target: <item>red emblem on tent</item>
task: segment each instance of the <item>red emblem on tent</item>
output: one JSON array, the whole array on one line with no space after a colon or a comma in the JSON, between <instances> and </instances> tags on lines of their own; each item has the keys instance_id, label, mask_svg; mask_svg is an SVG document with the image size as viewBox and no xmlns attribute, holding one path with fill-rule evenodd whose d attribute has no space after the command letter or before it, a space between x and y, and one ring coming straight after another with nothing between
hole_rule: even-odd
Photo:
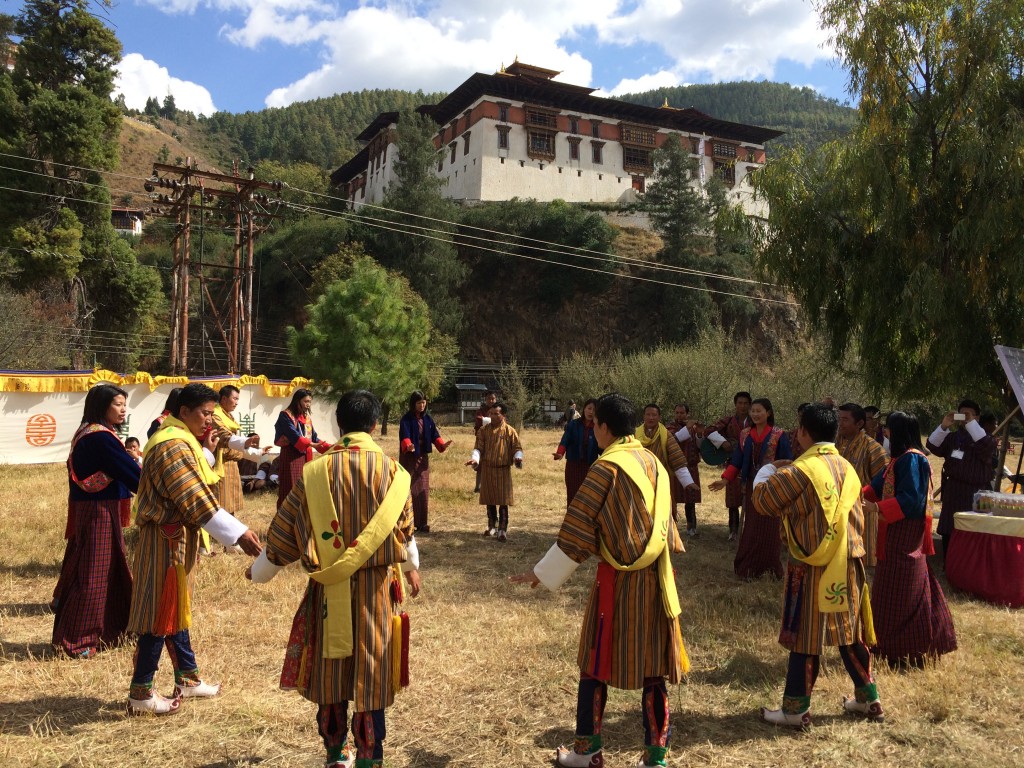
<instances>
[{"instance_id":1,"label":"red emblem on tent","mask_svg":"<svg viewBox=\"0 0 1024 768\"><path fill-rule=\"evenodd\" d=\"M53 442L56 436L57 426L54 416L45 413L30 416L27 420L25 434L26 441L32 446L37 447L42 447L48 445Z\"/></svg>"}]
</instances>

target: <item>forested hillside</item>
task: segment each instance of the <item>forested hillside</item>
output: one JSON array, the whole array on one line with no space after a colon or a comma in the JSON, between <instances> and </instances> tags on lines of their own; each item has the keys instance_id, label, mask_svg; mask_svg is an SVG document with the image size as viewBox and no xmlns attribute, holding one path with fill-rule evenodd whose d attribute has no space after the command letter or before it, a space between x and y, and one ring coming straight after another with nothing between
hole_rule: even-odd
<instances>
[{"instance_id":1,"label":"forested hillside","mask_svg":"<svg viewBox=\"0 0 1024 768\"><path fill-rule=\"evenodd\" d=\"M795 87L786 83L742 81L738 82L681 86L653 90L619 97L623 100L648 106L661 106L667 100L670 106L678 108L692 107L719 119L756 125L785 131L785 135L771 142L773 147L791 147L799 145L810 149L852 130L856 120L856 110L824 97L808 87Z\"/></svg>"}]
</instances>

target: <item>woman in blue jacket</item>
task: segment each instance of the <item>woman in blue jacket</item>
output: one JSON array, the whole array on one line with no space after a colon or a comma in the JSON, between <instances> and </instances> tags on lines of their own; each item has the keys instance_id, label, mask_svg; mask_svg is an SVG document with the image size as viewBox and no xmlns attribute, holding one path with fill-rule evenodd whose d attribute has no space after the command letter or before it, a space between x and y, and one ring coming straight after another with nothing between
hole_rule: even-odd
<instances>
[{"instance_id":1,"label":"woman in blue jacket","mask_svg":"<svg viewBox=\"0 0 1024 768\"><path fill-rule=\"evenodd\" d=\"M428 518L429 478L429 456L435 445L441 454L451 445L452 441L443 441L433 420L426 410L427 400L423 392L417 390L410 395L408 411L401 418L399 426L400 454L399 462L412 476L411 494L413 506L415 531L421 533L430 533Z\"/></svg>"}]
</instances>

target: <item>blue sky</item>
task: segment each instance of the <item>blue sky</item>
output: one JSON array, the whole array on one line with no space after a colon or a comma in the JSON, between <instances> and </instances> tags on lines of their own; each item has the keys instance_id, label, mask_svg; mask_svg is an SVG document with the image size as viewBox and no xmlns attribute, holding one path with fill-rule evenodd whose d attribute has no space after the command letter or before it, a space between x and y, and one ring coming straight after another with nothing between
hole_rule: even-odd
<instances>
[{"instance_id":1,"label":"blue sky","mask_svg":"<svg viewBox=\"0 0 1024 768\"><path fill-rule=\"evenodd\" d=\"M475 71L490 72L516 59L561 71L561 80L599 89L605 96L669 85L749 79L770 79L809 87L844 102L846 75L837 67L809 0L518 0L514 3L479 0L383 1L343 2L319 0L117 0L104 14L125 48L118 85L131 107L141 107L150 95L162 100L170 91L179 107L198 112L256 110L363 88L450 90Z\"/></svg>"}]
</instances>

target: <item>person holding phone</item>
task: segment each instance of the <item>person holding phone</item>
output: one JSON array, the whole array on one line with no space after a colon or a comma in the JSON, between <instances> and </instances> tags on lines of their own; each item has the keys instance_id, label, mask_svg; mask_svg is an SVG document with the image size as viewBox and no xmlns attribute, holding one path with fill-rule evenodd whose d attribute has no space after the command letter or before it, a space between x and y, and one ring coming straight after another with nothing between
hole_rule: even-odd
<instances>
[{"instance_id":1,"label":"person holding phone","mask_svg":"<svg viewBox=\"0 0 1024 768\"><path fill-rule=\"evenodd\" d=\"M974 494L980 490L990 490L993 477L993 465L998 449L996 441L978 422L981 407L973 400L965 399L958 404L956 412L947 413L940 424L927 439L927 448L935 455L945 459L941 477L941 513L938 528L943 544L943 559L944 563L953 536L955 512L972 510Z\"/></svg>"}]
</instances>

